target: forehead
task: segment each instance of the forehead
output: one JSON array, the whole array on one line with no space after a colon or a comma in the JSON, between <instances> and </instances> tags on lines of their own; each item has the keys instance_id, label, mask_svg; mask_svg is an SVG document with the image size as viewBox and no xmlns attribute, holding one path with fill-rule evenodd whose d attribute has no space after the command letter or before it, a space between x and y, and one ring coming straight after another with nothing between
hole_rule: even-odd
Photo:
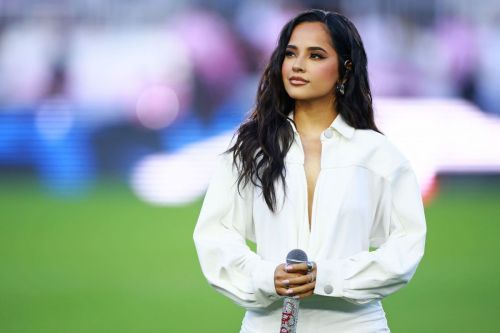
<instances>
[{"instance_id":1,"label":"forehead","mask_svg":"<svg viewBox=\"0 0 500 333\"><path fill-rule=\"evenodd\" d=\"M329 32L327 28L323 23L319 22L304 22L297 25L292 32L290 39L288 44L292 44L300 48L306 48L310 46L320 46L326 49L333 50L332 41Z\"/></svg>"}]
</instances>

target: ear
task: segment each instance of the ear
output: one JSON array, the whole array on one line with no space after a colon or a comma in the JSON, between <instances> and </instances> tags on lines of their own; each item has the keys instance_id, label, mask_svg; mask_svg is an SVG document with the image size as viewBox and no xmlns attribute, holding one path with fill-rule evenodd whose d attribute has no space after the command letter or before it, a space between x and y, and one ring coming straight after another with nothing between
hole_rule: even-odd
<instances>
[{"instance_id":1,"label":"ear","mask_svg":"<svg viewBox=\"0 0 500 333\"><path fill-rule=\"evenodd\" d=\"M353 65L351 60L348 58L347 57L343 64L345 69L343 78L341 82L343 84L345 84L347 81Z\"/></svg>"},{"instance_id":2,"label":"ear","mask_svg":"<svg viewBox=\"0 0 500 333\"><path fill-rule=\"evenodd\" d=\"M348 58L347 58L344 63L344 68L345 66L346 71L351 71L352 69L352 61Z\"/></svg>"}]
</instances>

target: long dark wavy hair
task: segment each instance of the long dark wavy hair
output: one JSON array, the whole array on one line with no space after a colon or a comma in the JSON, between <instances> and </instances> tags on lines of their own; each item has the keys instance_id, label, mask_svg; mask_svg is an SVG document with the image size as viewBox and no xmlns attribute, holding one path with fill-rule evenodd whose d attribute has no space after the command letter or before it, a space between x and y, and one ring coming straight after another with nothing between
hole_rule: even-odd
<instances>
[{"instance_id":1,"label":"long dark wavy hair","mask_svg":"<svg viewBox=\"0 0 500 333\"><path fill-rule=\"evenodd\" d=\"M261 78L257 93L256 104L247 120L241 124L236 133L236 140L226 153L233 153L234 163L238 171L238 189L250 183L261 188L266 203L271 211L276 212L276 187L280 179L285 192L285 157L289 150L293 141L293 129L287 118L294 108L295 102L286 92L282 78L281 68L284 60L286 48L294 28L299 24L305 22L322 22L330 32L332 44L339 58L339 77L347 80L345 84L345 92L342 96L337 89L334 89L336 110L349 125L357 129L371 129L381 133L375 125L367 69L367 58L361 38L357 30L351 21L341 14L317 9L312 9L301 13L292 19L282 28L277 45ZM345 60L350 60L352 64L351 70L346 72Z\"/></svg>"}]
</instances>

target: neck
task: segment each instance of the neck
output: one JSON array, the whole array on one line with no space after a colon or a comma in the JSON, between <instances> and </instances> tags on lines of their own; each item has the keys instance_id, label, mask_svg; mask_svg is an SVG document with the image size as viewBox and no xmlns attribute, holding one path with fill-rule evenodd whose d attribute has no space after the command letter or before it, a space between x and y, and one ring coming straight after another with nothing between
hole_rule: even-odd
<instances>
[{"instance_id":1,"label":"neck","mask_svg":"<svg viewBox=\"0 0 500 333\"><path fill-rule=\"evenodd\" d=\"M323 103L311 101L296 101L295 104L294 117L294 121L297 127L297 131L301 134L308 135L314 135L316 136L329 127L338 114L335 109L333 101L329 101L328 103Z\"/></svg>"}]
</instances>

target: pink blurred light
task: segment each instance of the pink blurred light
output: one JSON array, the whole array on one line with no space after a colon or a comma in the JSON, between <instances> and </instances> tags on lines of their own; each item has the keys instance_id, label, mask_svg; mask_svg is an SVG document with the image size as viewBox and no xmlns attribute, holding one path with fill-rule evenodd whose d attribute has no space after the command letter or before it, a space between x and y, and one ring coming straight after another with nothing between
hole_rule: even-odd
<instances>
[{"instance_id":1,"label":"pink blurred light","mask_svg":"<svg viewBox=\"0 0 500 333\"><path fill-rule=\"evenodd\" d=\"M179 113L179 100L175 91L167 86L163 85L154 85L146 88L139 96L136 106L136 113L139 120L143 126L152 129L160 129L169 126L175 119Z\"/></svg>"}]
</instances>

